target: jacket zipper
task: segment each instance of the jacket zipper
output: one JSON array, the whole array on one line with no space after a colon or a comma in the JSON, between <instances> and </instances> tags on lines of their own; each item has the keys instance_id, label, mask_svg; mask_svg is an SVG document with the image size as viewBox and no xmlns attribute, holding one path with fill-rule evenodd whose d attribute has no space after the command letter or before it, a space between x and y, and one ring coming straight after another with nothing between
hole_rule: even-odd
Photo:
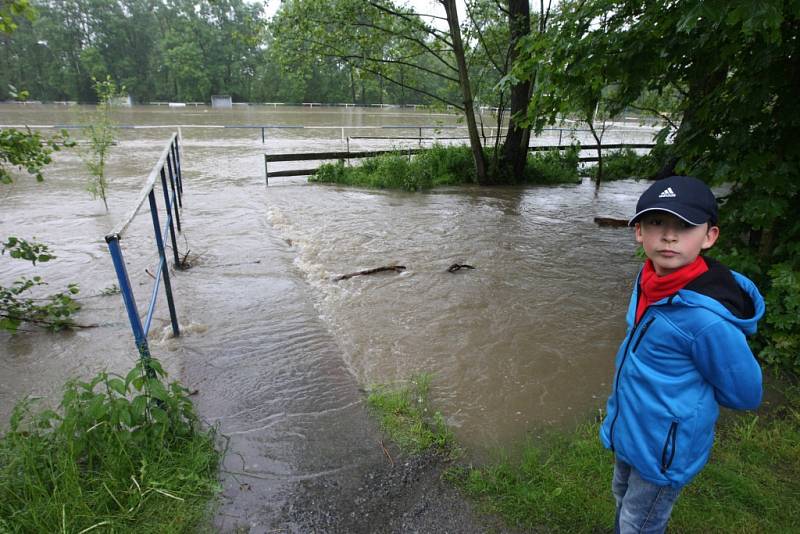
<instances>
[{"instance_id":1,"label":"jacket zipper","mask_svg":"<svg viewBox=\"0 0 800 534\"><path fill-rule=\"evenodd\" d=\"M620 400L618 394L619 383L624 365L627 360L628 351L638 328L638 326L642 324L641 320L634 328L628 340L623 357L618 370L615 385L615 394L617 397L617 409L611 424L609 432L610 443L612 452L616 450L615 449L613 438L614 429L620 410ZM644 325L641 332L633 348L634 352L638 347L647 331L655 319L655 317L651 317Z\"/></svg>"},{"instance_id":2,"label":"jacket zipper","mask_svg":"<svg viewBox=\"0 0 800 534\"><path fill-rule=\"evenodd\" d=\"M662 452L661 463L661 473L664 474L670 467L674 459L676 452L676 443L678 423L677 421L673 421L667 435ZM667 457L667 452L670 448L671 444L671 451L668 460Z\"/></svg>"}]
</instances>

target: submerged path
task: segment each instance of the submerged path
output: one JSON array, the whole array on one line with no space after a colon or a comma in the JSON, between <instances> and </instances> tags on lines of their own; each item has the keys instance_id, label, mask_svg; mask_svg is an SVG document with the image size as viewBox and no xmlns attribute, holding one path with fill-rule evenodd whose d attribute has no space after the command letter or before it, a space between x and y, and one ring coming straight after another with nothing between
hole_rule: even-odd
<instances>
[{"instance_id":1,"label":"submerged path","mask_svg":"<svg viewBox=\"0 0 800 534\"><path fill-rule=\"evenodd\" d=\"M334 338L330 335L309 298L309 288L295 270L291 246L275 236L266 220L263 186L237 186L234 192L228 183L223 194L212 189L193 190L184 211L189 245L197 259L193 269L176 275L177 302L208 302L200 310L182 309L181 323L208 325L208 330L188 334L180 340L183 364L180 375L188 388L199 390L194 402L201 417L230 439L224 460L222 504L215 518L215 529L227 532L481 532L486 529L455 490L440 480L441 464L429 458L404 458L389 445L396 464L392 466L381 448L381 434L365 409L363 392L346 366ZM233 211L218 201L232 202Z\"/></svg>"}]
</instances>

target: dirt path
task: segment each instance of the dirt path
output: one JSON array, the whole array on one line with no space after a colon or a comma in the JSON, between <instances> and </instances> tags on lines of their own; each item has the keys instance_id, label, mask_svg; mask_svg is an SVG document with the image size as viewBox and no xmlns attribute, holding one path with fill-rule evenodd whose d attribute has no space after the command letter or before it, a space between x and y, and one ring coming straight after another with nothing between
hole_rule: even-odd
<instances>
[{"instance_id":1,"label":"dirt path","mask_svg":"<svg viewBox=\"0 0 800 534\"><path fill-rule=\"evenodd\" d=\"M469 533L499 530L478 517L460 494L440 478L443 464L433 457L405 458L388 443L391 462L380 445L383 438L364 406L364 396L352 374L346 369L339 349L310 300L307 285L293 266L294 251L282 240L274 237L263 216L263 202L252 194L242 198L235 217L227 221L223 205L212 226L191 225L193 246L204 251L202 257L190 271L176 275L177 302L202 300L213 304L213 317L195 315L192 309L183 310L183 322L208 325L181 338L182 379L189 388L198 390L195 403L200 415L230 440L222 468L224 489L214 527L216 531L261 533L274 532L448 532ZM251 231L252 240L240 239L231 244L220 229L252 224L261 220ZM214 191L193 194L192 203L205 206L213 203ZM242 217L242 209L252 208L252 217Z\"/></svg>"}]
</instances>

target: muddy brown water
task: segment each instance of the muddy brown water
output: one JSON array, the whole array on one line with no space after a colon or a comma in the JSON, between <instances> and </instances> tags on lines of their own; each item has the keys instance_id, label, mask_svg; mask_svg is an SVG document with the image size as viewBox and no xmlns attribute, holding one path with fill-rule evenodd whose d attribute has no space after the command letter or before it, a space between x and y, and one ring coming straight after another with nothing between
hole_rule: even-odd
<instances>
[{"instance_id":1,"label":"muddy brown water","mask_svg":"<svg viewBox=\"0 0 800 534\"><path fill-rule=\"evenodd\" d=\"M507 448L548 425L570 427L602 408L613 372L612 356L624 332L623 314L636 265L633 238L627 230L595 227L593 216L625 218L645 185L631 180L606 184L597 194L591 183L555 187L445 188L418 194L311 185L300 179L276 179L264 187L263 152L342 149L340 130L271 130L263 146L260 130L183 128L183 156L186 196L179 250L188 253L194 268L172 274L183 337L171 339L167 309L162 296L150 335L151 348L174 377L199 390L197 404L203 418L232 436L235 451L226 462L226 471L254 475L226 480L232 518L275 511L299 481L344 471L357 462L365 443L379 439L363 418L363 395L358 391L373 384L402 381L419 372L432 374L432 399L469 453L483 459L497 448ZM25 176L0 190L0 236L36 237L49 244L59 258L30 270L29 265L0 256L0 279L4 285L21 275L41 274L52 291L79 282L83 307L76 320L98 327L55 334L42 332L0 333L0 416L4 425L14 403L29 394L54 402L66 377L87 377L102 369L124 372L137 358L120 296L100 294L116 280L103 236L126 215L172 129L123 130L109 162L109 213L85 191L86 173L76 148L57 153L42 185ZM231 110L144 108L119 111L118 123L147 125L292 124L365 127L346 132L352 135L388 134L369 126L457 124L453 116L397 110L243 108ZM156 258L149 215L142 211L122 239L140 310L146 305ZM81 122L83 109L44 105L2 106L0 124L72 124ZM404 265L407 270L333 281L337 275L387 265ZM651 131L631 128L614 131L618 139L647 142ZM241 496L256 486L275 497L271 505ZM446 272L451 263L468 263L476 269ZM359 146L379 147L381 142L361 140ZM341 450L353 452L343 462Z\"/></svg>"}]
</instances>

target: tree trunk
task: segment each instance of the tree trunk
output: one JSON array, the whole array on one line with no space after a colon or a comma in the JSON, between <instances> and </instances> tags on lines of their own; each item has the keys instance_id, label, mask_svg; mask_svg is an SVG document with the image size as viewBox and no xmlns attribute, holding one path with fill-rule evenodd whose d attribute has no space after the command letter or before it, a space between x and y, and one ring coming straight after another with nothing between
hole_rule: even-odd
<instances>
[{"instance_id":1,"label":"tree trunk","mask_svg":"<svg viewBox=\"0 0 800 534\"><path fill-rule=\"evenodd\" d=\"M357 103L356 98L356 87L354 77L353 69L352 64L349 69L350 78L351 100L352 103L355 104Z\"/></svg>"},{"instance_id":2,"label":"tree trunk","mask_svg":"<svg viewBox=\"0 0 800 534\"><path fill-rule=\"evenodd\" d=\"M440 0L445 9L450 32L450 37L458 67L460 87L463 99L464 110L478 183L483 185L493 182L488 175L486 162L473 108L473 99L466 62L455 0Z\"/></svg>"},{"instance_id":3,"label":"tree trunk","mask_svg":"<svg viewBox=\"0 0 800 534\"><path fill-rule=\"evenodd\" d=\"M600 186L603 176L603 167L602 144L602 138L598 136L593 122L596 115L588 118L587 122L592 135L595 141L598 160L597 173L595 185L595 193L599 191Z\"/></svg>"},{"instance_id":4,"label":"tree trunk","mask_svg":"<svg viewBox=\"0 0 800 534\"><path fill-rule=\"evenodd\" d=\"M503 161L507 172L511 172L516 179L520 179L523 175L528 153L528 148L530 137L530 127L520 127L517 121L518 116L526 112L530 99L532 81L528 80L513 85L511 89L509 125L503 151ZM510 40L510 59L509 64L514 64L519 54L517 45L521 39L530 33L530 9L528 0L508 0Z\"/></svg>"}]
</instances>

